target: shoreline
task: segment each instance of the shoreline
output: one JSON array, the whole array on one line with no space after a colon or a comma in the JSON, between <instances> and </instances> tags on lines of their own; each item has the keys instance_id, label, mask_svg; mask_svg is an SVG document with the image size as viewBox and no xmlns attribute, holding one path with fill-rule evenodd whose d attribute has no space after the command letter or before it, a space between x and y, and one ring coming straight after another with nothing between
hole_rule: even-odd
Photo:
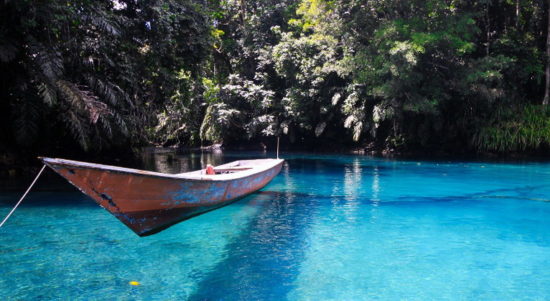
<instances>
[{"instance_id":1,"label":"shoreline","mask_svg":"<svg viewBox=\"0 0 550 301\"><path fill-rule=\"evenodd\" d=\"M538 163L550 162L550 154L534 153L510 153L504 154L463 152L451 153L436 151L402 151L371 149L356 147L334 149L305 147L301 148L295 147L281 147L280 152L284 157L284 153L299 154L332 155L343 155L362 156L385 159L413 161L464 161L498 163ZM170 153L178 155L193 153L234 152L253 152L257 151L276 152L270 146L261 143L254 145L230 145L226 147L219 144L204 147L162 147L150 145L134 149L131 155L125 154L115 154L111 156L104 154L79 154L72 159L83 161L89 161L113 165L127 166L137 168L143 165L144 155ZM31 177L40 169L41 165L39 159L33 160L33 156L17 156L5 152L0 158L0 179L4 180L15 179L25 179Z\"/></svg>"}]
</instances>

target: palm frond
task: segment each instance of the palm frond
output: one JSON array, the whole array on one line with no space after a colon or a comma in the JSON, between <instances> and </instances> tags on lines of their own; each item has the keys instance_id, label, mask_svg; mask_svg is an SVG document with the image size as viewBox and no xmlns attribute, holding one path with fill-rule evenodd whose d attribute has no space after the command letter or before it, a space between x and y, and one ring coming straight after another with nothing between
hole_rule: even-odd
<instances>
[{"instance_id":1,"label":"palm frond","mask_svg":"<svg viewBox=\"0 0 550 301\"><path fill-rule=\"evenodd\" d=\"M96 93L96 94L101 96L103 100L113 106L116 106L118 103L118 98L117 91L114 90L109 83L105 83L101 80L91 76L87 76L86 80L88 84Z\"/></svg>"},{"instance_id":2,"label":"palm frond","mask_svg":"<svg viewBox=\"0 0 550 301\"><path fill-rule=\"evenodd\" d=\"M68 127L73 136L79 143L83 150L88 150L89 148L88 131L86 123L81 120L78 115L74 111L70 110L67 113L66 119L63 120L68 123Z\"/></svg>"},{"instance_id":3,"label":"palm frond","mask_svg":"<svg viewBox=\"0 0 550 301\"><path fill-rule=\"evenodd\" d=\"M29 98L24 101L19 102L14 109L15 119L13 124L17 142L20 145L27 146L31 145L36 138L38 133L40 112L39 105L33 101L33 98Z\"/></svg>"},{"instance_id":4,"label":"palm frond","mask_svg":"<svg viewBox=\"0 0 550 301\"><path fill-rule=\"evenodd\" d=\"M13 44L8 41L3 41L3 44L0 44L0 62L9 62L15 58L17 54L17 49Z\"/></svg>"},{"instance_id":5,"label":"palm frond","mask_svg":"<svg viewBox=\"0 0 550 301\"><path fill-rule=\"evenodd\" d=\"M100 116L99 118L99 122L98 122L101 126L103 130L103 131L107 136L110 139L114 138L113 137L113 132L110 120L104 116ZM97 135L100 137L103 135Z\"/></svg>"},{"instance_id":6,"label":"palm frond","mask_svg":"<svg viewBox=\"0 0 550 301\"><path fill-rule=\"evenodd\" d=\"M63 74L64 68L63 59L60 52L59 52L54 49L48 49L42 45L32 41L29 45L30 56L34 58L34 63L37 68L42 71L43 76L50 82L54 82Z\"/></svg>"},{"instance_id":7,"label":"palm frond","mask_svg":"<svg viewBox=\"0 0 550 301\"><path fill-rule=\"evenodd\" d=\"M84 89L85 87L76 85L76 84L63 80L59 80L57 83L59 88L61 92L65 97L68 101L71 107L75 108L80 111L86 112L89 116L89 120L94 124L96 123L100 115L110 115L113 113L111 111L105 103L98 101L96 96L91 92Z\"/></svg>"},{"instance_id":8,"label":"palm frond","mask_svg":"<svg viewBox=\"0 0 550 301\"><path fill-rule=\"evenodd\" d=\"M130 131L129 130L126 122L122 116L118 114L114 113L113 116L114 121L117 126L119 131L126 137L127 137L130 135Z\"/></svg>"},{"instance_id":9,"label":"palm frond","mask_svg":"<svg viewBox=\"0 0 550 301\"><path fill-rule=\"evenodd\" d=\"M50 106L54 105L57 101L57 95L55 89L54 89L48 84L44 83L40 83L37 88L38 92L39 95L44 102L45 103L49 106Z\"/></svg>"},{"instance_id":10,"label":"palm frond","mask_svg":"<svg viewBox=\"0 0 550 301\"><path fill-rule=\"evenodd\" d=\"M88 84L100 98L104 100L104 102L108 103L113 106L123 105L119 101L124 100L133 109L134 105L129 96L124 90L117 85L109 81L104 81L97 78L93 76L86 76L86 81Z\"/></svg>"},{"instance_id":11,"label":"palm frond","mask_svg":"<svg viewBox=\"0 0 550 301\"><path fill-rule=\"evenodd\" d=\"M120 35L119 27L114 20L110 20L108 16L104 12L96 10L89 14L84 17L84 21L87 21L98 29L106 33L117 36Z\"/></svg>"}]
</instances>

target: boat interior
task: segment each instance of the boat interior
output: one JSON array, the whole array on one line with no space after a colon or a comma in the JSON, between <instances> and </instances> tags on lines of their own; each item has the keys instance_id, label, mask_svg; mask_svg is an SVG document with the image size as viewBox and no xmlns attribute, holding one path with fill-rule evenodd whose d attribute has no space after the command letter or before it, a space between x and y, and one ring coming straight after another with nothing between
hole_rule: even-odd
<instances>
[{"instance_id":1,"label":"boat interior","mask_svg":"<svg viewBox=\"0 0 550 301\"><path fill-rule=\"evenodd\" d=\"M64 168L88 168L121 173L125 173L160 176L164 177L199 180L231 180L240 177L251 175L258 171L271 168L275 165L283 161L283 159L262 159L240 160L231 162L217 166L209 166L209 173L206 172L206 168L194 171L176 174L168 174L151 171L140 170L122 167L84 162L55 158L49 158L41 157L44 163L55 169Z\"/></svg>"},{"instance_id":2,"label":"boat interior","mask_svg":"<svg viewBox=\"0 0 550 301\"><path fill-rule=\"evenodd\" d=\"M243 160L235 161L221 165L215 166L213 168L213 173L208 173L206 168L190 172L182 173L188 175L217 175L232 174L253 169L264 166L265 165L261 163L266 163L271 162L272 159L258 159L254 160Z\"/></svg>"}]
</instances>

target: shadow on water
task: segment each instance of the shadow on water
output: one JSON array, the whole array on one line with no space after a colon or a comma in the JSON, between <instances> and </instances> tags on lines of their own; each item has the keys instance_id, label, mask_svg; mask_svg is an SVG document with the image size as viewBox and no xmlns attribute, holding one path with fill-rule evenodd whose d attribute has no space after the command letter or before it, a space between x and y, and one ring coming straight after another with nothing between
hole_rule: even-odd
<instances>
[{"instance_id":1,"label":"shadow on water","mask_svg":"<svg viewBox=\"0 0 550 301\"><path fill-rule=\"evenodd\" d=\"M416 204L440 202L470 201L478 201L481 199L501 198L502 199L508 198L513 199L519 199L535 201L550 201L546 199L526 197L524 195L528 194L538 189L547 187L549 185L538 185L536 186L529 185L525 186L511 188L493 189L478 193L470 193L462 195L439 197L402 196L395 201L386 201L385 204L397 204L401 203L406 204ZM508 194L511 193L514 195L502 195L502 193Z\"/></svg>"},{"instance_id":2,"label":"shadow on water","mask_svg":"<svg viewBox=\"0 0 550 301\"><path fill-rule=\"evenodd\" d=\"M256 196L266 199L261 205L262 209L244 232L226 247L227 257L222 261L199 283L194 295L188 300L274 300L286 295L293 288L293 284L299 268L297 264L302 261L306 247L306 229L316 209L315 204L311 203L311 195L297 195L289 193L263 192Z\"/></svg>"},{"instance_id":3,"label":"shadow on water","mask_svg":"<svg viewBox=\"0 0 550 301\"><path fill-rule=\"evenodd\" d=\"M244 233L227 246L228 256L200 282L191 300L278 299L290 292L293 288L295 279L299 273L299 263L303 261L304 254L302 250L307 249L307 229L318 207L327 203L348 202L352 199L366 205L390 207L398 207L431 208L431 206L447 206L462 205L466 202L477 202L481 199L504 194L520 195L544 187L527 185L508 189L494 189L481 192L431 197L406 196L382 200L352 195L307 193L284 193L273 191L260 191L257 196L266 196L269 201L262 204L263 208ZM289 160L294 172L302 168L309 171L316 169L301 160ZM333 165L334 170L342 170L341 166ZM328 168L322 162L319 168Z\"/></svg>"},{"instance_id":4,"label":"shadow on water","mask_svg":"<svg viewBox=\"0 0 550 301\"><path fill-rule=\"evenodd\" d=\"M287 193L272 191L261 191L254 197L266 200L258 203L263 207L245 231L226 246L227 253L226 258L217 264L199 283L194 293L188 300L275 300L287 295L294 287L296 278L300 273L300 264L304 259L304 252L308 247L307 233L309 225L314 218L318 207L327 202L333 202L339 199L345 201L345 196L323 195L316 195L304 193ZM374 201L366 198L359 201L379 206L426 205L422 203L441 203L460 200L464 201L468 199L465 195L455 197L443 197L420 201L420 203L408 201Z\"/></svg>"}]
</instances>

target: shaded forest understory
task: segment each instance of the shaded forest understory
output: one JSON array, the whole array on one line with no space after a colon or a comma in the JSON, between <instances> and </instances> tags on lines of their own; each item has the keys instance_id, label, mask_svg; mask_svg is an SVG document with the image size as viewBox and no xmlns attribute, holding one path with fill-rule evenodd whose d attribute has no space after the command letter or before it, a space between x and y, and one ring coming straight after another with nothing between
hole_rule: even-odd
<instances>
[{"instance_id":1,"label":"shaded forest understory","mask_svg":"<svg viewBox=\"0 0 550 301\"><path fill-rule=\"evenodd\" d=\"M362 150L388 153L459 154L548 154L550 142L550 117L547 68L548 2L543 0L426 1L292 0L235 1L163 0L104 0L52 1L9 0L0 2L0 164L13 165L39 154L79 158L111 155L123 158L138 146L155 145L189 148L221 143L228 147L273 145L278 135L286 148L306 150Z\"/></svg>"}]
</instances>

